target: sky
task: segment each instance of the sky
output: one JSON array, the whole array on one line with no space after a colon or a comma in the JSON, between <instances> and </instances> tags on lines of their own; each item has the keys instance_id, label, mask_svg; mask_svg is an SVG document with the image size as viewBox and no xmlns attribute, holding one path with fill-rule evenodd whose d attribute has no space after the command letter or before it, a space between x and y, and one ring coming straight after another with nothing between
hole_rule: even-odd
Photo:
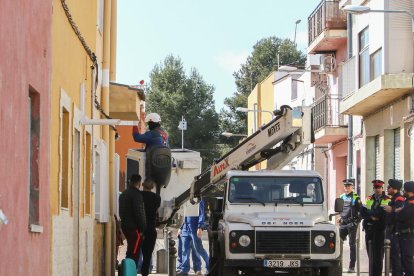
<instances>
[{"instance_id":1,"label":"sky","mask_svg":"<svg viewBox=\"0 0 414 276\"><path fill-rule=\"evenodd\" d=\"M117 71L116 82L135 86L141 79L148 83L150 73L156 64L160 64L169 55L180 57L187 72L192 68L196 68L203 77L205 82L215 87L214 98L217 112L224 106L224 98L232 96L236 89L233 73L238 70L252 52L254 44L261 39L272 36L294 39L295 23L299 18L301 22L297 25L296 41L299 49L306 53L307 39L307 18L317 6L321 0L208 0L118 0L117 45Z\"/></svg>"}]
</instances>

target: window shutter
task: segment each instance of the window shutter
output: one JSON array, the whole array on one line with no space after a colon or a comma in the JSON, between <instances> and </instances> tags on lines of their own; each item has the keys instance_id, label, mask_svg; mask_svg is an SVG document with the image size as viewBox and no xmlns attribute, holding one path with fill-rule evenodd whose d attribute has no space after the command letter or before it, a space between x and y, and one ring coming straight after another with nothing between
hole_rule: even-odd
<instances>
[{"instance_id":1,"label":"window shutter","mask_svg":"<svg viewBox=\"0 0 414 276\"><path fill-rule=\"evenodd\" d=\"M396 128L398 129L394 129L394 178L397 179L402 179L401 175L400 158L401 157L400 150L400 128Z\"/></svg>"},{"instance_id":2,"label":"window shutter","mask_svg":"<svg viewBox=\"0 0 414 276\"><path fill-rule=\"evenodd\" d=\"M379 139L379 135L375 136L375 179L380 179L380 168L381 170L380 163L380 152Z\"/></svg>"},{"instance_id":3,"label":"window shutter","mask_svg":"<svg viewBox=\"0 0 414 276\"><path fill-rule=\"evenodd\" d=\"M109 186L108 171L109 167L108 160L107 147L106 143L101 139L98 144L97 154L96 154L94 178L95 186L95 217L99 222L104 223L109 222Z\"/></svg>"}]
</instances>

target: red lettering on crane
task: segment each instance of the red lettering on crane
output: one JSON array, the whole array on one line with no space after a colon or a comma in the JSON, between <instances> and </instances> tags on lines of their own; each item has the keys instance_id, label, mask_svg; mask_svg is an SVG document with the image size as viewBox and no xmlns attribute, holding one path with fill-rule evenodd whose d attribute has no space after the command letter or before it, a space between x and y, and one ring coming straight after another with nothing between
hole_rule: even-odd
<instances>
[{"instance_id":1,"label":"red lettering on crane","mask_svg":"<svg viewBox=\"0 0 414 276\"><path fill-rule=\"evenodd\" d=\"M214 166L213 173L213 177L217 175L223 171L225 169L230 166L228 159L229 158L227 158L222 161L222 162L215 165Z\"/></svg>"}]
</instances>

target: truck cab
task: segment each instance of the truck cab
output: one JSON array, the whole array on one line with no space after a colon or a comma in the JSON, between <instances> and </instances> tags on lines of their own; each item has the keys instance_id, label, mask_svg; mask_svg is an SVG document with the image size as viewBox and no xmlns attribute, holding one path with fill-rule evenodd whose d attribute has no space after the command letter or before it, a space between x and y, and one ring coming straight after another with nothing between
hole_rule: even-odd
<instances>
[{"instance_id":1,"label":"truck cab","mask_svg":"<svg viewBox=\"0 0 414 276\"><path fill-rule=\"evenodd\" d=\"M342 275L340 241L337 227L329 221L326 197L324 193L322 177L314 171L294 171L288 170L270 171L244 171L232 170L227 172L225 180L219 184L224 186L224 196L211 205L209 237L210 241L210 275L235 275L240 271L248 274L284 272L289 273L324 275Z\"/></svg>"}]
</instances>

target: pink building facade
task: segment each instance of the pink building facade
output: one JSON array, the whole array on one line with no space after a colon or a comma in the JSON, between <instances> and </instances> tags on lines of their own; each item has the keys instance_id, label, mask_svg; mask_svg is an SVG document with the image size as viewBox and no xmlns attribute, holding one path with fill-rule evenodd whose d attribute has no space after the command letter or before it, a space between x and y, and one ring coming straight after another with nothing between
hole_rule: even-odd
<instances>
[{"instance_id":1,"label":"pink building facade","mask_svg":"<svg viewBox=\"0 0 414 276\"><path fill-rule=\"evenodd\" d=\"M50 95L51 47L51 25L52 1L13 1L8 0L2 1L0 12L0 150L2 154L0 160L0 213L5 215L0 220L0 275L49 275L49 255L50 247L49 224L49 147Z\"/></svg>"}]
</instances>

